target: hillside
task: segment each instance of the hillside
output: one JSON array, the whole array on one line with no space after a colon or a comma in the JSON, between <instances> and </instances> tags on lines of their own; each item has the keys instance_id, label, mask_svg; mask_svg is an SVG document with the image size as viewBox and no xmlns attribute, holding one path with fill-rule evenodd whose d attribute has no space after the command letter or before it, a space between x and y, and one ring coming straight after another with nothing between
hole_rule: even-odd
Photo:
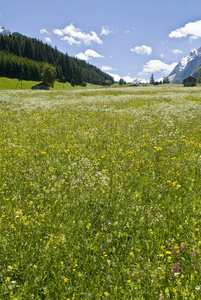
<instances>
[{"instance_id":1,"label":"hillside","mask_svg":"<svg viewBox=\"0 0 201 300\"><path fill-rule=\"evenodd\" d=\"M96 67L78 59L69 56L60 52L56 47L54 48L36 39L26 37L18 33L15 33L7 35L0 34L0 77L17 78L21 78L24 80L32 80L37 81L41 79L41 72L45 62L55 66L57 73L57 79L61 82L70 82L73 78L76 85L81 85L83 81L94 84L102 84L103 81L108 80L115 82L113 78Z\"/></svg>"}]
</instances>

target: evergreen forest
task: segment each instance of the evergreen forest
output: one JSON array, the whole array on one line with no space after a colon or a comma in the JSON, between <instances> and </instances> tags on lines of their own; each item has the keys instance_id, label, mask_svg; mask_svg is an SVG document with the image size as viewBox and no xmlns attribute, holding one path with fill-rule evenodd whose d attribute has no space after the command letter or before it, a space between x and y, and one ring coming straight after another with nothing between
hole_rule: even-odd
<instances>
[{"instance_id":1,"label":"evergreen forest","mask_svg":"<svg viewBox=\"0 0 201 300\"><path fill-rule=\"evenodd\" d=\"M61 82L73 82L77 85L81 85L85 82L96 84L101 84L106 80L111 80L112 84L115 80L109 75L103 72L96 67L76 58L70 57L67 53L65 54L61 53L55 46L55 48L38 40L33 38L29 38L18 33L14 33L8 36L0 35L0 77L16 78L26 80L41 81L41 74L44 64L48 63L56 68L56 79Z\"/></svg>"}]
</instances>

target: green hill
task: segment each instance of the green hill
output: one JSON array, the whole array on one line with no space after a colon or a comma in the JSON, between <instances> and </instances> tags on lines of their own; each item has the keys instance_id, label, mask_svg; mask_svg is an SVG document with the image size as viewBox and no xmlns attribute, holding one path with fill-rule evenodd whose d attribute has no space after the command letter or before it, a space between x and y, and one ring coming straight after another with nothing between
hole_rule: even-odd
<instances>
[{"instance_id":1,"label":"green hill","mask_svg":"<svg viewBox=\"0 0 201 300\"><path fill-rule=\"evenodd\" d=\"M0 77L14 78L33 81L40 81L42 69L45 63L52 65L56 68L57 75L56 76L57 80L61 82L69 82L74 81L76 85L80 85L84 82L95 84L102 84L103 81L110 80L114 82L113 78L96 67L76 58L71 57L58 51L56 47L54 48L36 39L26 37L18 33L13 33L12 35L6 36L0 35Z\"/></svg>"}]
</instances>

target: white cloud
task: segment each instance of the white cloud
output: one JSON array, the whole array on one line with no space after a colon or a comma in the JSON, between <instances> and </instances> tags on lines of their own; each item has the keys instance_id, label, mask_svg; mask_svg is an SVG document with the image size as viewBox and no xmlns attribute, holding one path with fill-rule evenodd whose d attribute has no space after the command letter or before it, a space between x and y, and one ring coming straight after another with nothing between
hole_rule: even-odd
<instances>
[{"instance_id":1,"label":"white cloud","mask_svg":"<svg viewBox=\"0 0 201 300\"><path fill-rule=\"evenodd\" d=\"M138 54L145 55L143 54L150 55L152 52L152 48L148 46L144 45L140 45L142 46L137 46L133 48L130 49L131 51L136 53Z\"/></svg>"},{"instance_id":2,"label":"white cloud","mask_svg":"<svg viewBox=\"0 0 201 300\"><path fill-rule=\"evenodd\" d=\"M83 60L88 60L93 57L94 58L103 58L105 57L99 54L95 51L90 49L89 49L87 50L83 53L82 52L77 54L75 57L76 57Z\"/></svg>"},{"instance_id":3,"label":"white cloud","mask_svg":"<svg viewBox=\"0 0 201 300\"><path fill-rule=\"evenodd\" d=\"M51 38L47 37L45 39L46 43L52 43Z\"/></svg>"},{"instance_id":4,"label":"white cloud","mask_svg":"<svg viewBox=\"0 0 201 300\"><path fill-rule=\"evenodd\" d=\"M72 37L70 37L66 36L60 39L65 41L70 45L74 45L72 44L80 45L81 43L81 42L76 40Z\"/></svg>"},{"instance_id":5,"label":"white cloud","mask_svg":"<svg viewBox=\"0 0 201 300\"><path fill-rule=\"evenodd\" d=\"M101 70L106 72L107 71L113 71L117 70L109 66L103 66L102 65Z\"/></svg>"},{"instance_id":6,"label":"white cloud","mask_svg":"<svg viewBox=\"0 0 201 300\"><path fill-rule=\"evenodd\" d=\"M143 75L151 73L160 72L162 72L167 75L171 72L178 63L177 62L170 64L171 65L165 63L160 60L149 60L143 67L142 73L141 71L139 74L139 75Z\"/></svg>"},{"instance_id":7,"label":"white cloud","mask_svg":"<svg viewBox=\"0 0 201 300\"><path fill-rule=\"evenodd\" d=\"M47 30L44 28L45 29L40 29L40 34L45 34L43 33L48 34L49 34Z\"/></svg>"},{"instance_id":8,"label":"white cloud","mask_svg":"<svg viewBox=\"0 0 201 300\"><path fill-rule=\"evenodd\" d=\"M164 58L164 54L160 54L161 58Z\"/></svg>"},{"instance_id":9,"label":"white cloud","mask_svg":"<svg viewBox=\"0 0 201 300\"><path fill-rule=\"evenodd\" d=\"M109 75L113 77L116 82L118 82L122 77L121 78L118 74L108 73Z\"/></svg>"},{"instance_id":10,"label":"white cloud","mask_svg":"<svg viewBox=\"0 0 201 300\"><path fill-rule=\"evenodd\" d=\"M190 36L190 40L194 40L200 38L201 38L201 20L197 20L199 21L191 22L187 23L184 27L179 28L171 32L169 35L170 38L180 38Z\"/></svg>"},{"instance_id":11,"label":"white cloud","mask_svg":"<svg viewBox=\"0 0 201 300\"><path fill-rule=\"evenodd\" d=\"M109 27L106 26L102 26L102 29L100 35L107 35L111 33L112 32L109 28Z\"/></svg>"},{"instance_id":12,"label":"white cloud","mask_svg":"<svg viewBox=\"0 0 201 300\"><path fill-rule=\"evenodd\" d=\"M86 33L81 30L82 29L76 28L71 22L71 24L67 26L63 29L62 30L63 34L67 36L68 37L72 38L78 43L76 44L84 43L85 45L89 45L93 42L100 44L104 43L102 41L94 31L90 31L90 33ZM67 39L66 39L67 41L69 40ZM63 37L62 39L64 39Z\"/></svg>"},{"instance_id":13,"label":"white cloud","mask_svg":"<svg viewBox=\"0 0 201 300\"><path fill-rule=\"evenodd\" d=\"M179 49L176 49L172 50L172 53L175 54L179 54L183 53L183 51Z\"/></svg>"},{"instance_id":14,"label":"white cloud","mask_svg":"<svg viewBox=\"0 0 201 300\"><path fill-rule=\"evenodd\" d=\"M58 29L53 29L53 33L59 36L63 36L63 34L62 30Z\"/></svg>"},{"instance_id":15,"label":"white cloud","mask_svg":"<svg viewBox=\"0 0 201 300\"><path fill-rule=\"evenodd\" d=\"M81 60L85 60L85 61L89 60L89 57L87 56L83 53L77 53L79 54L75 55L75 57Z\"/></svg>"}]
</instances>

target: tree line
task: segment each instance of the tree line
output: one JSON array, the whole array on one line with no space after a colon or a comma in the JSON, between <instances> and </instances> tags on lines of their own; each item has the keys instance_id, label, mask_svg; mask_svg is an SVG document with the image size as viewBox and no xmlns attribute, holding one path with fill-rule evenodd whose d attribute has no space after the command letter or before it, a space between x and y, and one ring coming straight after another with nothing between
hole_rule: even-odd
<instances>
[{"instance_id":1,"label":"tree line","mask_svg":"<svg viewBox=\"0 0 201 300\"><path fill-rule=\"evenodd\" d=\"M105 80L110 80L114 82L113 78L96 67L76 58L71 57L66 54L61 53L58 49L46 44L36 39L26 37L18 33L13 33L12 35L6 36L0 35L0 76L3 76L11 78L21 78L25 80L33 80L37 81L41 80L41 73L45 63L52 65L56 68L56 79L62 82L73 82L77 85L81 85L83 81L88 83L101 84Z\"/></svg>"}]
</instances>

